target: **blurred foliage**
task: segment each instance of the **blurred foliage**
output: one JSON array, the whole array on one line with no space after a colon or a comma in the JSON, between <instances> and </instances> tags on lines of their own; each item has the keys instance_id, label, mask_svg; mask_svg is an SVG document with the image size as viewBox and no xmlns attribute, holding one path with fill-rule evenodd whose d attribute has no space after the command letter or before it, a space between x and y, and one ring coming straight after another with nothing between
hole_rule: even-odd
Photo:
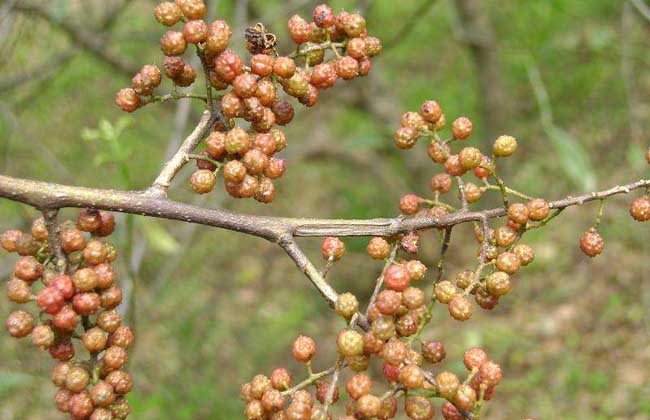
<instances>
[{"instance_id":1,"label":"blurred foliage","mask_svg":"<svg viewBox=\"0 0 650 420\"><path fill-rule=\"evenodd\" d=\"M140 219L118 232L123 251L121 274L124 280L140 279L134 298L137 346L130 362L137 386L131 400L135 419L239 419L239 385L256 373L287 364L298 377L303 371L290 359L290 340L299 333L313 334L321 345L315 366L324 367L334 359L333 337L341 324L287 257L269 243L227 232L173 222ZM580 233L592 223L596 206L571 210L529 239L537 253L537 262L520 274L514 292L492 313L480 312L461 328L438 308L439 321L427 334L448 344L446 368L461 370L461 357L465 347L481 344L502 364L507 378L487 410L485 419L650 419L650 361L647 272L647 229L628 220L624 198L607 205L602 232L608 243L605 254L592 262L580 254L576 244ZM508 132L520 140L516 158L504 163L501 173L516 189L553 198L588 188L593 184L602 187L639 177L646 138L635 137L632 126L650 127L649 24L621 0L555 0L541 1L491 0L483 2L496 35L500 70L508 103ZM418 108L423 99L436 98L443 106L449 120L467 114L475 123L474 143L489 146L478 105L477 75L469 47L458 39L460 24L452 2L439 0L413 22L411 16L424 0L397 3L375 0L368 15L369 30L388 43L405 23L413 27L378 59L371 77L328 90L315 110L300 109L288 133L289 172L278 185L278 199L270 206L227 199L221 191L197 199L185 185L189 170L183 171L171 194L176 199L243 212L290 216L365 217L394 215L398 196L407 191L428 194L428 179L434 172L422 146L406 153L394 150L390 136L404 110ZM48 76L22 85L0 95L0 171L11 175L108 188L144 188L151 182L174 141L178 108L172 104L145 108L126 118L112 104L114 92L130 79L81 50ZM26 343L14 341L0 335L0 419L53 419L53 388L47 379L52 362ZM71 46L64 34L33 17L14 16L6 39L0 39L0 80L47 63ZM136 63L162 63L156 41L163 31L150 16L153 1L135 0L128 6L111 32L110 45ZM230 20L241 34L245 22L263 22L285 40L285 23L297 3L305 16L317 2L267 0L219 1L215 15ZM335 288L367 298L380 267L363 256L364 239L345 240L350 252L331 272ZM120 2L113 0L61 1L49 5L58 15L89 26ZM451 276L471 263L476 249L468 226L454 232L448 272ZM27 227L35 211L4 200L0 204L0 228ZM436 234L423 237L422 258L429 265L435 262ZM1 255L0 274L7 277L14 260ZM529 74L532 67L548 98L542 100ZM301 242L316 260L319 243L315 240ZM332 6L355 9L356 1L336 0ZM193 103L189 125L180 131L187 134L198 111ZM3 298L0 313L4 317L12 308Z\"/></svg>"}]
</instances>

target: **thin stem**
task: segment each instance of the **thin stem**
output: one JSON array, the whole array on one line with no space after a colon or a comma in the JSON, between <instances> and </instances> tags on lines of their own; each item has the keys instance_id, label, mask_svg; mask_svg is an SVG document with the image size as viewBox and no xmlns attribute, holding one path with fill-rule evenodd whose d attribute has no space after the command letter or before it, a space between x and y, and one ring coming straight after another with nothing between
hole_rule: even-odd
<instances>
[{"instance_id":1,"label":"thin stem","mask_svg":"<svg viewBox=\"0 0 650 420\"><path fill-rule=\"evenodd\" d=\"M505 193L525 200L531 200L534 198L530 196L508 187L505 187ZM502 191L501 187L497 185L495 185L489 184L486 180L485 182L485 186L481 188L484 191L490 190L491 191Z\"/></svg>"},{"instance_id":2,"label":"thin stem","mask_svg":"<svg viewBox=\"0 0 650 420\"><path fill-rule=\"evenodd\" d=\"M334 366L328 369L317 373L313 373L307 378L293 387L282 392L283 396L291 395L297 391L305 388L313 384L320 379L334 373L336 369Z\"/></svg>"},{"instance_id":3,"label":"thin stem","mask_svg":"<svg viewBox=\"0 0 650 420\"><path fill-rule=\"evenodd\" d=\"M385 274L389 266L394 263L397 252L399 248L399 243L395 242L392 246L388 257L385 262L385 264L379 277L377 278L375 286L367 307L365 315L368 316L369 311L373 306L378 295L380 291L384 281Z\"/></svg>"}]
</instances>

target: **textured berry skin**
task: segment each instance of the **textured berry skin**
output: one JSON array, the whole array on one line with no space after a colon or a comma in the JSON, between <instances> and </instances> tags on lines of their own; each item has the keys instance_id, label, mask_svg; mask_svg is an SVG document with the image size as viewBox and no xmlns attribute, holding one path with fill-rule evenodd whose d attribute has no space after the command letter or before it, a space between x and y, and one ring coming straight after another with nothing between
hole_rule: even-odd
<instances>
[{"instance_id":1,"label":"textured berry skin","mask_svg":"<svg viewBox=\"0 0 650 420\"><path fill-rule=\"evenodd\" d=\"M466 117L458 117L452 124L452 134L455 139L464 140L468 138L471 134L473 130L473 125L471 121Z\"/></svg>"},{"instance_id":2,"label":"textured berry skin","mask_svg":"<svg viewBox=\"0 0 650 420\"><path fill-rule=\"evenodd\" d=\"M473 371L471 370L477 369L484 363L488 360L488 355L483 349L475 347L467 350L464 355L463 362L468 371Z\"/></svg>"},{"instance_id":3,"label":"textured berry skin","mask_svg":"<svg viewBox=\"0 0 650 420\"><path fill-rule=\"evenodd\" d=\"M292 352L294 357L298 362L304 362L302 363L309 362L316 352L316 344L312 337L305 336L301 335L294 340L292 348Z\"/></svg>"},{"instance_id":4,"label":"textured berry skin","mask_svg":"<svg viewBox=\"0 0 650 420\"><path fill-rule=\"evenodd\" d=\"M424 119L426 121L430 123L436 123L442 115L442 110L440 106L436 101L432 100L427 100L421 105L420 110L420 114Z\"/></svg>"},{"instance_id":5,"label":"textured berry skin","mask_svg":"<svg viewBox=\"0 0 650 420\"><path fill-rule=\"evenodd\" d=\"M650 197L646 196L638 198L634 200L630 206L629 213L636 221L643 222L650 220Z\"/></svg>"},{"instance_id":6,"label":"textured berry skin","mask_svg":"<svg viewBox=\"0 0 650 420\"><path fill-rule=\"evenodd\" d=\"M205 45L207 50L212 53L219 53L227 49L232 35L232 31L229 25L224 20L216 20L209 25L208 34Z\"/></svg>"},{"instance_id":7,"label":"textured berry skin","mask_svg":"<svg viewBox=\"0 0 650 420\"><path fill-rule=\"evenodd\" d=\"M215 60L214 66L216 72L223 81L232 82L235 78L235 77L243 72L243 63L240 57L232 51L227 49L220 53Z\"/></svg>"},{"instance_id":8,"label":"textured berry skin","mask_svg":"<svg viewBox=\"0 0 650 420\"><path fill-rule=\"evenodd\" d=\"M32 293L31 288L29 283L23 280L16 278L11 278L7 283L7 296L10 301L17 303L26 303L30 301Z\"/></svg>"},{"instance_id":9,"label":"textured berry skin","mask_svg":"<svg viewBox=\"0 0 650 420\"><path fill-rule=\"evenodd\" d=\"M482 158L483 156L479 149L472 147L465 147L459 152L459 156L460 162L463 168L467 170L473 169L477 167L481 164Z\"/></svg>"},{"instance_id":10,"label":"textured berry skin","mask_svg":"<svg viewBox=\"0 0 650 420\"><path fill-rule=\"evenodd\" d=\"M441 342L435 341L429 341L422 343L422 355L427 362L434 363L438 363L442 361L446 356L446 352L444 346Z\"/></svg>"},{"instance_id":11,"label":"textured berry skin","mask_svg":"<svg viewBox=\"0 0 650 420\"><path fill-rule=\"evenodd\" d=\"M407 269L402 265L395 264L391 264L386 270L384 277L386 287L390 289L395 291L400 292L404 290L409 287L410 281L410 275Z\"/></svg>"},{"instance_id":12,"label":"textured berry skin","mask_svg":"<svg viewBox=\"0 0 650 420\"><path fill-rule=\"evenodd\" d=\"M508 274L501 271L497 271L487 276L486 282L487 290L493 295L499 297L508 294L510 291L512 286Z\"/></svg>"},{"instance_id":13,"label":"textured berry skin","mask_svg":"<svg viewBox=\"0 0 650 420\"><path fill-rule=\"evenodd\" d=\"M516 223L520 224L524 224L528 221L529 211L528 207L524 204L520 203L512 203L508 208L507 212L508 218Z\"/></svg>"},{"instance_id":14,"label":"textured berry skin","mask_svg":"<svg viewBox=\"0 0 650 420\"><path fill-rule=\"evenodd\" d=\"M23 235L21 231L13 229L14 230L8 230L3 233L0 241L2 248L9 252L17 252L17 243L19 242Z\"/></svg>"},{"instance_id":15,"label":"textured berry skin","mask_svg":"<svg viewBox=\"0 0 650 420\"><path fill-rule=\"evenodd\" d=\"M374 259L378 260L382 260L388 257L390 252L390 244L384 238L380 237L373 237L368 243L366 250L369 256Z\"/></svg>"},{"instance_id":16,"label":"textured berry skin","mask_svg":"<svg viewBox=\"0 0 650 420\"><path fill-rule=\"evenodd\" d=\"M47 287L39 292L37 296L37 303L40 308L46 313L53 315L59 312L63 308L65 301L63 294L57 289L52 287Z\"/></svg>"},{"instance_id":17,"label":"textured berry skin","mask_svg":"<svg viewBox=\"0 0 650 420\"><path fill-rule=\"evenodd\" d=\"M472 317L472 305L464 296L458 295L449 302L448 310L451 316L455 319L461 321L465 321Z\"/></svg>"},{"instance_id":18,"label":"textured berry skin","mask_svg":"<svg viewBox=\"0 0 650 420\"><path fill-rule=\"evenodd\" d=\"M85 293L79 293L74 296L72 301L73 307L76 312L81 315L91 315L95 313L100 308L101 302L100 298L98 294L93 292L89 292Z\"/></svg>"},{"instance_id":19,"label":"textured berry skin","mask_svg":"<svg viewBox=\"0 0 650 420\"><path fill-rule=\"evenodd\" d=\"M373 395L365 395L357 400L356 407L356 413L363 418L372 418L377 416L381 407L381 400L377 397Z\"/></svg>"},{"instance_id":20,"label":"textured berry skin","mask_svg":"<svg viewBox=\"0 0 650 420\"><path fill-rule=\"evenodd\" d=\"M126 349L131 345L134 339L133 333L129 327L125 326L119 326L116 330L110 337L109 341L109 345L116 345Z\"/></svg>"},{"instance_id":21,"label":"textured berry skin","mask_svg":"<svg viewBox=\"0 0 650 420\"><path fill-rule=\"evenodd\" d=\"M190 20L202 19L206 16L207 12L207 8L205 4L204 0L175 0L175 2L179 7L186 18Z\"/></svg>"},{"instance_id":22,"label":"textured berry skin","mask_svg":"<svg viewBox=\"0 0 650 420\"><path fill-rule=\"evenodd\" d=\"M371 390L372 382L370 378L366 375L361 373L357 373L348 380L346 384L346 390L348 394L353 400L357 400L363 396L370 394Z\"/></svg>"},{"instance_id":23,"label":"textured berry skin","mask_svg":"<svg viewBox=\"0 0 650 420\"><path fill-rule=\"evenodd\" d=\"M359 303L357 299L353 294L349 293L344 293L339 295L335 304L335 309L337 313L347 319L351 318L358 310L359 306Z\"/></svg>"},{"instance_id":24,"label":"textured berry skin","mask_svg":"<svg viewBox=\"0 0 650 420\"><path fill-rule=\"evenodd\" d=\"M359 66L359 62L355 59L349 56L345 56L336 61L336 69L337 73L342 79L347 80L351 80L359 76L360 67Z\"/></svg>"},{"instance_id":25,"label":"textured berry skin","mask_svg":"<svg viewBox=\"0 0 650 420\"><path fill-rule=\"evenodd\" d=\"M509 226L501 226L495 230L494 234L496 245L500 247L508 247L512 245L516 240L518 236L517 231L513 229Z\"/></svg>"},{"instance_id":26,"label":"textured berry skin","mask_svg":"<svg viewBox=\"0 0 650 420\"><path fill-rule=\"evenodd\" d=\"M440 143L434 140L428 145L427 151L428 155L433 162L443 164L445 163L451 154L449 146L446 144Z\"/></svg>"},{"instance_id":27,"label":"textured berry skin","mask_svg":"<svg viewBox=\"0 0 650 420\"><path fill-rule=\"evenodd\" d=\"M449 156L445 163L445 170L449 175L454 176L460 176L464 174L465 170L460 161L460 157L456 154L454 154Z\"/></svg>"},{"instance_id":28,"label":"textured berry skin","mask_svg":"<svg viewBox=\"0 0 650 420\"><path fill-rule=\"evenodd\" d=\"M519 269L521 265L519 258L516 253L510 252L504 252L499 254L496 260L496 268L508 274L515 274Z\"/></svg>"},{"instance_id":29,"label":"textured berry skin","mask_svg":"<svg viewBox=\"0 0 650 420\"><path fill-rule=\"evenodd\" d=\"M43 274L43 267L34 257L30 256L23 256L15 263L14 268L14 275L18 278L28 282L32 282L40 278Z\"/></svg>"},{"instance_id":30,"label":"textured berry skin","mask_svg":"<svg viewBox=\"0 0 650 420\"><path fill-rule=\"evenodd\" d=\"M441 412L445 420L463 420L465 418L451 402L445 401L442 406Z\"/></svg>"},{"instance_id":31,"label":"textured berry skin","mask_svg":"<svg viewBox=\"0 0 650 420\"><path fill-rule=\"evenodd\" d=\"M172 2L167 1L161 3L155 7L154 12L154 16L157 21L162 24L166 26L172 26L180 20L182 16L182 12L180 8L176 4Z\"/></svg>"},{"instance_id":32,"label":"textured berry skin","mask_svg":"<svg viewBox=\"0 0 650 420\"><path fill-rule=\"evenodd\" d=\"M66 229L61 232L60 238L61 242L61 246L64 252L68 254L81 250L85 247L86 243L85 239L81 232L77 229Z\"/></svg>"},{"instance_id":33,"label":"textured berry skin","mask_svg":"<svg viewBox=\"0 0 650 420\"><path fill-rule=\"evenodd\" d=\"M184 36L182 32L174 31L169 31L164 34L160 41L160 48L163 53L167 56L178 56L183 54L187 48L187 44Z\"/></svg>"},{"instance_id":34,"label":"textured berry skin","mask_svg":"<svg viewBox=\"0 0 650 420\"><path fill-rule=\"evenodd\" d=\"M293 382L292 377L288 370L284 368L275 368L270 376L271 386L275 389L282 391L290 388Z\"/></svg>"},{"instance_id":35,"label":"textured berry skin","mask_svg":"<svg viewBox=\"0 0 650 420\"><path fill-rule=\"evenodd\" d=\"M79 292L87 292L91 291L97 287L99 279L97 273L93 269L89 268L83 268L76 271L73 276L72 280L74 285L75 290Z\"/></svg>"},{"instance_id":36,"label":"textured berry skin","mask_svg":"<svg viewBox=\"0 0 650 420\"><path fill-rule=\"evenodd\" d=\"M452 181L450 175L446 173L440 173L433 176L430 181L430 189L434 192L438 192L442 194L449 192L452 186Z\"/></svg>"},{"instance_id":37,"label":"textured berry skin","mask_svg":"<svg viewBox=\"0 0 650 420\"><path fill-rule=\"evenodd\" d=\"M326 4L319 4L314 10L312 16L314 22L318 27L323 28L329 27L335 24L335 16L333 11L331 7Z\"/></svg>"},{"instance_id":38,"label":"textured berry skin","mask_svg":"<svg viewBox=\"0 0 650 420\"><path fill-rule=\"evenodd\" d=\"M501 382L502 378L502 371L500 366L496 363L489 360L481 364L479 368L478 374L481 379L482 383L486 384L487 386L492 387L497 385Z\"/></svg>"},{"instance_id":39,"label":"textured berry skin","mask_svg":"<svg viewBox=\"0 0 650 420\"><path fill-rule=\"evenodd\" d=\"M359 333L353 330L345 329L338 333L337 340L337 346L339 353L346 357L353 356L358 356L363 354L364 344L363 340L363 336Z\"/></svg>"},{"instance_id":40,"label":"textured berry skin","mask_svg":"<svg viewBox=\"0 0 650 420\"><path fill-rule=\"evenodd\" d=\"M534 199L528 202L527 206L529 214L529 219L533 221L541 221L547 218L550 212L550 208L548 203L545 199L537 198L539 199Z\"/></svg>"},{"instance_id":41,"label":"textured berry skin","mask_svg":"<svg viewBox=\"0 0 650 420\"><path fill-rule=\"evenodd\" d=\"M125 394L131 391L133 385L131 375L125 372L117 370L109 373L105 379L106 382L112 386L116 394Z\"/></svg>"},{"instance_id":42,"label":"textured berry skin","mask_svg":"<svg viewBox=\"0 0 650 420\"><path fill-rule=\"evenodd\" d=\"M419 260L411 260L406 263L406 267L412 281L418 281L422 279L425 275L427 271L427 267Z\"/></svg>"},{"instance_id":43,"label":"textured berry skin","mask_svg":"<svg viewBox=\"0 0 650 420\"><path fill-rule=\"evenodd\" d=\"M295 43L300 44L308 41L309 37L310 30L310 26L308 22L300 16L296 14L291 17L288 22L288 28L290 35L292 39Z\"/></svg>"},{"instance_id":44,"label":"textured berry skin","mask_svg":"<svg viewBox=\"0 0 650 420\"><path fill-rule=\"evenodd\" d=\"M76 393L80 392L86 388L90 381L90 376L87 370L78 366L76 366L71 368L66 376L65 383L66 388L72 392Z\"/></svg>"},{"instance_id":45,"label":"textured berry skin","mask_svg":"<svg viewBox=\"0 0 650 420\"><path fill-rule=\"evenodd\" d=\"M419 396L411 396L406 399L405 404L405 409L406 413L410 419L415 420L430 420L434 418L435 414L435 410L431 402L427 399L423 397Z\"/></svg>"},{"instance_id":46,"label":"textured berry skin","mask_svg":"<svg viewBox=\"0 0 650 420\"><path fill-rule=\"evenodd\" d=\"M5 322L5 326L7 330L11 336L16 338L20 338L24 337L28 335L32 332L34 324L34 318L30 313L20 310L10 313Z\"/></svg>"},{"instance_id":47,"label":"textured berry skin","mask_svg":"<svg viewBox=\"0 0 650 420\"><path fill-rule=\"evenodd\" d=\"M469 204L479 201L482 195L482 191L475 183L467 182L464 186L463 190L467 201Z\"/></svg>"},{"instance_id":48,"label":"textured berry skin","mask_svg":"<svg viewBox=\"0 0 650 420\"><path fill-rule=\"evenodd\" d=\"M216 182L216 175L212 171L201 169L203 170L198 170L193 173L190 179L191 186L193 190L197 193L202 194L208 193L212 191Z\"/></svg>"},{"instance_id":49,"label":"textured berry skin","mask_svg":"<svg viewBox=\"0 0 650 420\"><path fill-rule=\"evenodd\" d=\"M134 89L130 88L124 88L119 91L116 95L115 100L115 104L124 111L130 113L136 111L139 107L141 102L139 96Z\"/></svg>"},{"instance_id":50,"label":"textured berry skin","mask_svg":"<svg viewBox=\"0 0 650 420\"><path fill-rule=\"evenodd\" d=\"M399 380L406 388L410 389L414 389L422 387L424 380L424 375L422 371L419 366L413 365L405 365L401 370L399 376Z\"/></svg>"},{"instance_id":51,"label":"textured berry skin","mask_svg":"<svg viewBox=\"0 0 650 420\"><path fill-rule=\"evenodd\" d=\"M534 261L535 254L533 248L526 244L519 243L513 248L513 252L518 256L522 266L526 266Z\"/></svg>"},{"instance_id":52,"label":"textured berry skin","mask_svg":"<svg viewBox=\"0 0 650 420\"><path fill-rule=\"evenodd\" d=\"M208 33L208 28L206 23L202 20L191 20L184 25L183 31L183 35L187 43L196 44L203 42L207 39Z\"/></svg>"},{"instance_id":53,"label":"textured berry skin","mask_svg":"<svg viewBox=\"0 0 650 420\"><path fill-rule=\"evenodd\" d=\"M497 138L494 143L493 148L493 152L496 157L507 157L512 155L516 150L518 145L517 141L514 137L506 135L502 135Z\"/></svg>"},{"instance_id":54,"label":"textured berry skin","mask_svg":"<svg viewBox=\"0 0 650 420\"><path fill-rule=\"evenodd\" d=\"M605 247L605 243L601 235L593 227L584 233L581 237L579 243L580 247L584 254L592 258L602 253Z\"/></svg>"},{"instance_id":55,"label":"textured berry skin","mask_svg":"<svg viewBox=\"0 0 650 420\"><path fill-rule=\"evenodd\" d=\"M445 280L440 282L436 284L434 290L434 294L437 300L443 304L447 304L451 302L457 294L457 290L455 286L449 281Z\"/></svg>"},{"instance_id":56,"label":"textured berry skin","mask_svg":"<svg viewBox=\"0 0 650 420\"><path fill-rule=\"evenodd\" d=\"M414 194L404 194L400 199L399 206L400 210L403 214L410 215L417 213L421 200L421 198Z\"/></svg>"},{"instance_id":57,"label":"textured berry skin","mask_svg":"<svg viewBox=\"0 0 650 420\"><path fill-rule=\"evenodd\" d=\"M400 127L394 134L394 142L397 148L404 150L411 149L416 143L418 138L417 134L417 130L412 127Z\"/></svg>"},{"instance_id":58,"label":"textured berry skin","mask_svg":"<svg viewBox=\"0 0 650 420\"><path fill-rule=\"evenodd\" d=\"M55 339L54 331L52 329L49 325L39 325L33 328L32 335L32 341L34 345L42 349L46 349L50 347L54 343Z\"/></svg>"},{"instance_id":59,"label":"textured berry skin","mask_svg":"<svg viewBox=\"0 0 650 420\"><path fill-rule=\"evenodd\" d=\"M391 365L398 366L405 360L407 356L408 350L405 344L401 341L397 339L390 339L384 346L381 355L385 362Z\"/></svg>"},{"instance_id":60,"label":"textured berry skin","mask_svg":"<svg viewBox=\"0 0 650 420\"><path fill-rule=\"evenodd\" d=\"M321 251L323 259L327 260L331 258L335 261L340 259L344 255L345 251L345 245L339 238L333 237L328 237L323 240Z\"/></svg>"},{"instance_id":61,"label":"textured berry skin","mask_svg":"<svg viewBox=\"0 0 650 420\"><path fill-rule=\"evenodd\" d=\"M68 403L69 412L73 418L78 418L82 419L87 418L92 414L93 410L92 399L91 401L90 397L86 391L79 393L71 396Z\"/></svg>"},{"instance_id":62,"label":"textured berry skin","mask_svg":"<svg viewBox=\"0 0 650 420\"><path fill-rule=\"evenodd\" d=\"M65 331L73 331L77 327L78 321L78 315L70 305L66 305L54 316L53 320L53 324L57 329Z\"/></svg>"}]
</instances>

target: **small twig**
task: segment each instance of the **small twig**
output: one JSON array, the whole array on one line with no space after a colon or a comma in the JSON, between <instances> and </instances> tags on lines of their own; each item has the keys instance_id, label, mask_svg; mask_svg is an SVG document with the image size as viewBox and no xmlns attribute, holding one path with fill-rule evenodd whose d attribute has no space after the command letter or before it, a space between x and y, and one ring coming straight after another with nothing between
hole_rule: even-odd
<instances>
[{"instance_id":1,"label":"small twig","mask_svg":"<svg viewBox=\"0 0 650 420\"><path fill-rule=\"evenodd\" d=\"M461 177L460 176L456 176L456 180L458 185L459 194L462 206L462 211L468 211L468 204L464 187L464 183Z\"/></svg>"},{"instance_id":2,"label":"small twig","mask_svg":"<svg viewBox=\"0 0 650 420\"><path fill-rule=\"evenodd\" d=\"M45 223L48 233L48 243L50 248L50 252L56 257L56 270L61 274L65 273L67 266L67 258L60 245L60 227L58 223L58 209L48 209L42 211Z\"/></svg>"},{"instance_id":3,"label":"small twig","mask_svg":"<svg viewBox=\"0 0 650 420\"><path fill-rule=\"evenodd\" d=\"M375 287L372 294L367 307L365 315L367 317L370 310L374 304L383 284L384 279L386 271L391 264L395 261L395 257L397 252L399 248L399 243L397 242L393 244L388 258L387 259L380 275L376 281Z\"/></svg>"}]
</instances>

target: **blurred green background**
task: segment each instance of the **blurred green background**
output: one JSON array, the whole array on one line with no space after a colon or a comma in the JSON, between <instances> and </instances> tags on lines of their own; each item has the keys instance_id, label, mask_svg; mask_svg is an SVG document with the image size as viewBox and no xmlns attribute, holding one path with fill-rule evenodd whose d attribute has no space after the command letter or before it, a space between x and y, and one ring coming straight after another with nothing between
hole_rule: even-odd
<instances>
[{"instance_id":1,"label":"blurred green background","mask_svg":"<svg viewBox=\"0 0 650 420\"><path fill-rule=\"evenodd\" d=\"M360 218L395 215L398 197L405 192L428 194L428 178L436 172L421 146L405 153L393 148L391 136L403 111L416 110L425 98L439 100L450 121L462 114L475 121L474 143L486 148L497 134L508 133L520 139L517 156L502 165L502 174L511 185L532 195L553 198L648 176L643 156L650 119L650 22L641 1L589 0L470 0L356 1L332 1L335 9L366 8L369 31L384 40L385 52L375 60L372 75L324 92L316 109L299 108L295 122L288 129L288 169L272 205L229 199L220 188L204 198L188 193L188 167L179 176L170 194L176 199L207 206L268 215ZM342 324L280 249L259 239L203 227L120 215L116 241L121 246L120 276L129 298L138 341L129 361L137 385L130 397L136 419L240 419L239 385L257 373L288 365L296 376L304 374L290 357L290 342L299 332L316 336L320 345L315 368L324 368L334 361L333 337ZM537 261L519 275L514 291L492 312L479 311L461 327L440 309L425 336L444 340L448 350L444 367L461 372L461 355L466 347L482 344L503 366L506 379L485 411L484 419L650 419L650 345L647 226L635 224L627 214L625 197L609 201L601 231L608 244L603 256L591 261L581 254L576 242L595 217L596 205L574 208L527 240L536 248ZM156 41L165 30L151 18L152 0L56 0L43 4L54 23L33 14L12 11L13 0L0 1L0 173L16 176L106 188L145 188L199 115L198 105L185 102L145 108L127 117L113 105L114 92L130 83L125 67L162 62ZM55 390L48 379L52 361L28 343L0 334L0 419L62 419L51 404ZM280 44L287 50L286 21L295 11L310 16L315 1L211 0L210 14L233 22L236 50L243 52L241 36L246 25L260 21L280 36ZM348 255L330 273L336 290L354 292L365 302L381 267L364 256L365 239L347 239ZM455 231L447 271L450 275L473 264L476 247L469 226ZM27 228L36 211L5 200L0 201L0 228ZM423 237L420 256L430 267L436 261L437 239L432 232ZM81 42L100 41L99 55L82 47L65 30L82 27ZM15 256L0 255L0 275L8 278ZM319 263L319 240L301 241L310 256ZM0 317L4 318L14 306L1 299ZM114 66L100 57L107 52L123 62ZM498 197L490 197L482 206L498 206Z\"/></svg>"}]
</instances>

